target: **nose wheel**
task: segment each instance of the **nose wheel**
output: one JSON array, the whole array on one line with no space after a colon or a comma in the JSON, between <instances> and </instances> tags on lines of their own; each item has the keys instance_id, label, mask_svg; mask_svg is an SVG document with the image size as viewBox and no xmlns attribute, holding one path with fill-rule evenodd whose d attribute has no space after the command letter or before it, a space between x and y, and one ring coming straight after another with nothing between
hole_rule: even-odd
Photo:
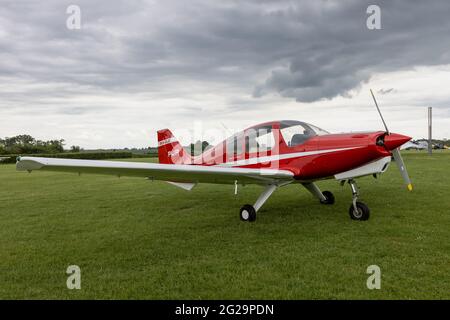
<instances>
[{"instance_id":1,"label":"nose wheel","mask_svg":"<svg viewBox=\"0 0 450 320\"><path fill-rule=\"evenodd\" d=\"M348 182L351 188L352 192L352 203L349 209L349 214L351 219L356 220L364 221L369 219L370 215L370 211L367 205L362 202L358 201L359 192L358 187L353 179L350 179Z\"/></svg>"},{"instance_id":2,"label":"nose wheel","mask_svg":"<svg viewBox=\"0 0 450 320\"><path fill-rule=\"evenodd\" d=\"M350 207L349 210L349 214L351 218L351 219L356 220L362 220L360 221L368 220L370 216L370 211L368 207L364 203L357 201L355 205L353 203Z\"/></svg>"}]
</instances>

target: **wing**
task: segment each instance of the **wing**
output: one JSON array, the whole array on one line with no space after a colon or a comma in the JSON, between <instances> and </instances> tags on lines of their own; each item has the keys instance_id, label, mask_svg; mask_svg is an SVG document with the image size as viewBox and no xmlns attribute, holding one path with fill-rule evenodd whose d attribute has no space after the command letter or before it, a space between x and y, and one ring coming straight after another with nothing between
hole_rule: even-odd
<instances>
[{"instance_id":1,"label":"wing","mask_svg":"<svg viewBox=\"0 0 450 320\"><path fill-rule=\"evenodd\" d=\"M184 183L221 183L225 184L234 182L253 184L267 184L294 181L294 174L290 171L286 170L243 168L235 168L212 166L188 165L165 164L111 161L82 160L50 158L28 157L20 157L17 162L16 169L20 171L30 171L37 170L67 172L102 174L107 174L121 176L126 176L143 177L151 179Z\"/></svg>"}]
</instances>

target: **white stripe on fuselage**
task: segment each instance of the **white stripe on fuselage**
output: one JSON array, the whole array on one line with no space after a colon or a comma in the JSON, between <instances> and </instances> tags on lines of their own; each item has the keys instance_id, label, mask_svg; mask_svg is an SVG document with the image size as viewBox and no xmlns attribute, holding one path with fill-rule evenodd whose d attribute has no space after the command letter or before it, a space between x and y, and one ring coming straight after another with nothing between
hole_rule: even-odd
<instances>
[{"instance_id":1,"label":"white stripe on fuselage","mask_svg":"<svg viewBox=\"0 0 450 320\"><path fill-rule=\"evenodd\" d=\"M236 161L219 164L216 166L222 166L226 167L233 166L238 166L251 165L255 164L282 160L294 158L320 154L329 153L348 150L360 148L362 147L348 147L346 148L331 149L300 152L290 153L278 155L267 156L250 158Z\"/></svg>"}]
</instances>

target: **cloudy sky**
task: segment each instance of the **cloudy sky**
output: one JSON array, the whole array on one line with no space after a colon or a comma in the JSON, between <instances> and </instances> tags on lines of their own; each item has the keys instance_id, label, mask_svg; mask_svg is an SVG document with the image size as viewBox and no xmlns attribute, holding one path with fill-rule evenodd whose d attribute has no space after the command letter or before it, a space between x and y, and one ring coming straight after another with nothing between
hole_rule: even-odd
<instances>
[{"instance_id":1,"label":"cloudy sky","mask_svg":"<svg viewBox=\"0 0 450 320\"><path fill-rule=\"evenodd\" d=\"M434 114L434 137L450 139L450 4L448 0L418 1L363 1L359 0L319 1L221 1L123 0L113 1L49 0L43 1L21 0L0 0L0 137L28 133L40 139L64 138L68 145L79 145L85 148L143 147L156 144L156 130L169 127L183 143L202 138L218 140L218 130L230 132L264 121L276 119L294 119L306 121L333 132L376 130L383 128L369 93L369 87L375 91L390 130L418 138L427 136L426 106L432 106ZM369 4L377 4L381 10L381 30L369 30L365 22L369 16L366 11ZM81 13L81 29L68 29L66 8L73 4L79 6Z\"/></svg>"}]
</instances>

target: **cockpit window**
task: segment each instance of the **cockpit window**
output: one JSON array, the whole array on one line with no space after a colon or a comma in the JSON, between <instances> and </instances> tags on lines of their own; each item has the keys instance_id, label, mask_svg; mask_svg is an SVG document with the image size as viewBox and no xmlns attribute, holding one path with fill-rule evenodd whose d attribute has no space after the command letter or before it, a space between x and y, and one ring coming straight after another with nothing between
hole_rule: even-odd
<instances>
[{"instance_id":1,"label":"cockpit window","mask_svg":"<svg viewBox=\"0 0 450 320\"><path fill-rule=\"evenodd\" d=\"M228 155L238 155L242 153L243 141L243 133L241 132L227 139L226 146L226 150Z\"/></svg>"},{"instance_id":2,"label":"cockpit window","mask_svg":"<svg viewBox=\"0 0 450 320\"><path fill-rule=\"evenodd\" d=\"M312 137L316 134L311 130L300 124L297 125L295 125L287 127L281 129L281 133L285 141L290 147L302 144Z\"/></svg>"},{"instance_id":3,"label":"cockpit window","mask_svg":"<svg viewBox=\"0 0 450 320\"><path fill-rule=\"evenodd\" d=\"M271 125L266 127L252 128L246 130L245 141L246 153L252 153L259 152L259 153L268 151L272 149L275 145L275 141Z\"/></svg>"},{"instance_id":4,"label":"cockpit window","mask_svg":"<svg viewBox=\"0 0 450 320\"><path fill-rule=\"evenodd\" d=\"M229 156L235 155L241 155L243 151L244 143L244 137L245 139L245 152L248 153L256 153L254 152L262 153L266 152L272 149L275 145L275 139L272 130L272 126L261 126L263 127L251 128L243 132L240 132L230 137L226 141L226 151Z\"/></svg>"},{"instance_id":5,"label":"cockpit window","mask_svg":"<svg viewBox=\"0 0 450 320\"><path fill-rule=\"evenodd\" d=\"M318 135L322 135L329 134L328 132L315 126L306 123L294 121L285 121L280 123L280 128L281 134L283 138L287 145L291 147L303 144L304 143L311 138Z\"/></svg>"}]
</instances>

